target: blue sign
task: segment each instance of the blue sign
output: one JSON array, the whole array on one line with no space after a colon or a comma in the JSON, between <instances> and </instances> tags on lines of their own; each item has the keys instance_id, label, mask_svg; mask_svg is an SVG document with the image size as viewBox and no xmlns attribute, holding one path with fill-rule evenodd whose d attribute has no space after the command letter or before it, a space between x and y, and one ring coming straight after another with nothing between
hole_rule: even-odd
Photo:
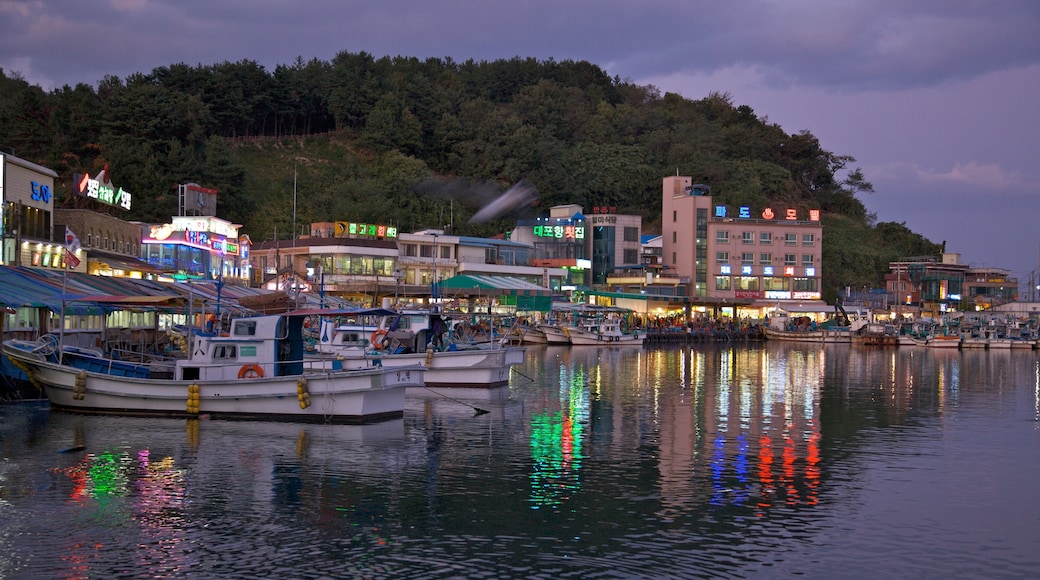
<instances>
[{"instance_id":1,"label":"blue sign","mask_svg":"<svg viewBox=\"0 0 1040 580\"><path fill-rule=\"evenodd\" d=\"M32 192L31 196L31 200L49 203L51 198L50 186L33 181L32 180L31 185Z\"/></svg>"}]
</instances>

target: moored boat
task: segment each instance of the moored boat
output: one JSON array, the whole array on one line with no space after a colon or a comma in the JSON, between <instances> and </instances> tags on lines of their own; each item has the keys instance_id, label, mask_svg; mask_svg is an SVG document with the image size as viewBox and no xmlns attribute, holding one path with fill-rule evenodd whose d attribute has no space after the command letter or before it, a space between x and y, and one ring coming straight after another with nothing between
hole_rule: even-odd
<instances>
[{"instance_id":1,"label":"moored boat","mask_svg":"<svg viewBox=\"0 0 1040 580\"><path fill-rule=\"evenodd\" d=\"M897 327L891 324L877 323L868 323L857 330L851 333L851 340L852 344L864 346L873 346L894 347L900 345L900 339Z\"/></svg>"},{"instance_id":2,"label":"moored boat","mask_svg":"<svg viewBox=\"0 0 1040 580\"><path fill-rule=\"evenodd\" d=\"M611 346L642 346L647 335L638 331L632 332L623 332L619 320L607 318L582 320L578 326L564 327L564 331L569 339L571 345L579 346L586 345Z\"/></svg>"},{"instance_id":3,"label":"moored boat","mask_svg":"<svg viewBox=\"0 0 1040 580\"><path fill-rule=\"evenodd\" d=\"M522 347L500 346L494 342L458 344L452 341L454 333L449 330L449 324L439 314L425 311L385 311L381 310L365 312L379 316L379 321L367 327L343 326L330 330L323 325L317 350L324 355L331 356L346 369L364 368L373 364L388 368L405 367L418 365L424 369L424 387L492 388L508 384L512 367L524 363L527 351Z\"/></svg>"},{"instance_id":4,"label":"moored boat","mask_svg":"<svg viewBox=\"0 0 1040 580\"><path fill-rule=\"evenodd\" d=\"M261 419L353 423L371 422L403 415L405 388L423 385L424 369L418 365L390 368L375 365L357 369L311 364L304 360L303 320L314 312L297 312L232 319L227 336L196 337L188 357L161 372L146 364L114 360L97 351L72 353L47 341L6 340L2 352L44 391L53 407L82 412L136 415L193 416L207 415L216 418Z\"/></svg>"}]
</instances>

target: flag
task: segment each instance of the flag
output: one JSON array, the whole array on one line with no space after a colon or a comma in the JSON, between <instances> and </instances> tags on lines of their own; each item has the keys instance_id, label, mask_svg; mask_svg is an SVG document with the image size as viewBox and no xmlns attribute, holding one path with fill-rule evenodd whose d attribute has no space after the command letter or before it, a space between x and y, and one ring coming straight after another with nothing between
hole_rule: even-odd
<instances>
[{"instance_id":1,"label":"flag","mask_svg":"<svg viewBox=\"0 0 1040 580\"><path fill-rule=\"evenodd\" d=\"M73 268L77 268L82 261L73 253L67 251L65 258L65 263L68 267Z\"/></svg>"},{"instance_id":2,"label":"flag","mask_svg":"<svg viewBox=\"0 0 1040 580\"><path fill-rule=\"evenodd\" d=\"M65 238L66 246L67 250L71 253L77 252L80 248L80 242L77 236L66 226Z\"/></svg>"}]
</instances>

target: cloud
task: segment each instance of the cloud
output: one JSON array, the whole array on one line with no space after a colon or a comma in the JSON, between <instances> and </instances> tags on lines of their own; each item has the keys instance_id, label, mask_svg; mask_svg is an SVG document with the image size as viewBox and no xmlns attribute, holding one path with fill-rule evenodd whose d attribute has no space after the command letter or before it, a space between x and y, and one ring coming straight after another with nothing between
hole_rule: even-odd
<instances>
[{"instance_id":1,"label":"cloud","mask_svg":"<svg viewBox=\"0 0 1040 580\"><path fill-rule=\"evenodd\" d=\"M944 169L926 168L910 162L896 162L887 164L868 166L863 169L876 185L881 184L887 188L931 191L938 195L940 190L944 196L950 188L961 188L972 191L984 190L989 192L1013 195L1040 195L1040 185L1034 176L1027 176L1021 172L1008 169L997 164L972 162L960 163Z\"/></svg>"}]
</instances>

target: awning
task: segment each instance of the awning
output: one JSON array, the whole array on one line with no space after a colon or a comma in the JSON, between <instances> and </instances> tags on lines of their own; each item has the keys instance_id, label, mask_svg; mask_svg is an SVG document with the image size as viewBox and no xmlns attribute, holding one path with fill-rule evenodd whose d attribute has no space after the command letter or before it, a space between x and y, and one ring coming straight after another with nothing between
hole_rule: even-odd
<instances>
[{"instance_id":1,"label":"awning","mask_svg":"<svg viewBox=\"0 0 1040 580\"><path fill-rule=\"evenodd\" d=\"M160 273L161 271L149 263L132 257L96 250L92 250L87 254L88 262L93 261L102 263L113 269L117 269L147 273Z\"/></svg>"},{"instance_id":2,"label":"awning","mask_svg":"<svg viewBox=\"0 0 1040 580\"><path fill-rule=\"evenodd\" d=\"M548 312L552 306L552 290L517 278L502 276L480 275L470 274L455 276L440 282L439 286L443 296L447 291L456 296L494 296L498 297L500 304L515 306L518 311L537 311Z\"/></svg>"},{"instance_id":3,"label":"awning","mask_svg":"<svg viewBox=\"0 0 1040 580\"><path fill-rule=\"evenodd\" d=\"M502 276L468 274L455 276L438 283L441 289L458 290L454 294L473 295L481 294L485 295L492 294L516 296L552 296L552 290L517 278Z\"/></svg>"},{"instance_id":4,"label":"awning","mask_svg":"<svg viewBox=\"0 0 1040 580\"><path fill-rule=\"evenodd\" d=\"M838 310L836 307L819 300L790 301L792 300L768 301L763 301L759 300L751 304L751 308L758 308L763 309L774 308L778 308L789 313L832 313Z\"/></svg>"}]
</instances>

